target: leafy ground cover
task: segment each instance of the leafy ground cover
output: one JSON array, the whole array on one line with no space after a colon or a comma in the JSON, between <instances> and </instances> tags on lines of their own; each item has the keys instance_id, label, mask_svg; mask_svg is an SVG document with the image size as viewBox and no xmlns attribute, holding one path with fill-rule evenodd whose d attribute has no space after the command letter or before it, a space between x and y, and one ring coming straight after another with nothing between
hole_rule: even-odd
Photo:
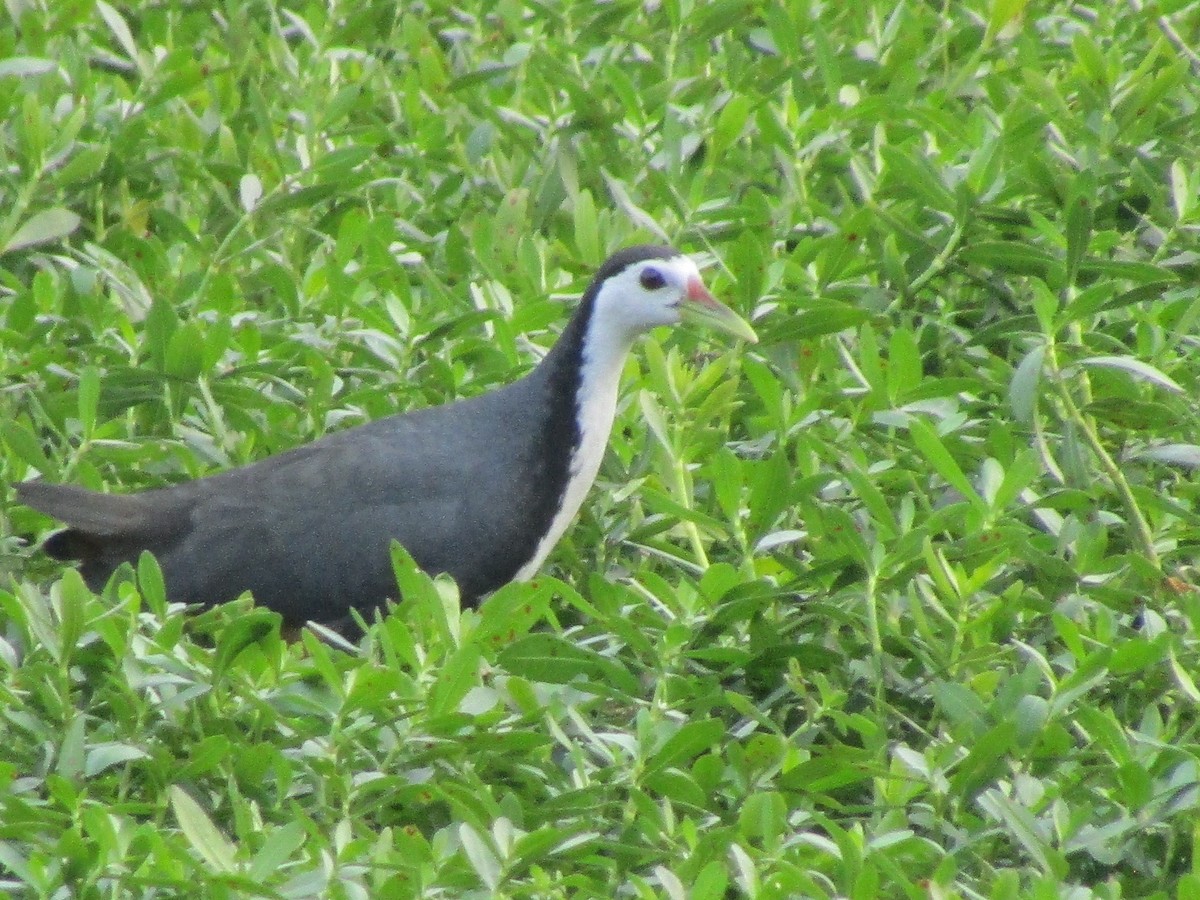
<instances>
[{"instance_id":1,"label":"leafy ground cover","mask_svg":"<svg viewBox=\"0 0 1200 900\"><path fill-rule=\"evenodd\" d=\"M9 0L0 46L0 574L0 891L31 897L1200 897L1200 695L1199 492L1200 6L1178 0L1155 3L604 3L145 3ZM592 267L617 245L661 238L711 259L710 286L755 321L762 344L734 349L685 332L647 339L630 362L615 440L588 508L537 581L503 589L477 611L460 612L453 587L396 562L404 601L356 646L282 641L274 617L243 602L195 615L168 606L153 562L97 598L26 543L53 523L14 503L7 485L37 474L110 489L140 489L245 462L371 418L485 390L524 371L550 342Z\"/></svg>"}]
</instances>

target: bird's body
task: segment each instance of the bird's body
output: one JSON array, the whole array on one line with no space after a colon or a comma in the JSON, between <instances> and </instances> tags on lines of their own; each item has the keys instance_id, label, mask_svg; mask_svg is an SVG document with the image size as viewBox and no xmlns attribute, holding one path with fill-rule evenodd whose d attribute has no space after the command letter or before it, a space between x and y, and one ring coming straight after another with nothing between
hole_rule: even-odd
<instances>
[{"instance_id":1,"label":"bird's body","mask_svg":"<svg viewBox=\"0 0 1200 900\"><path fill-rule=\"evenodd\" d=\"M158 558L171 599L189 604L231 599L249 589L260 604L282 612L289 624L342 617L351 605L364 609L396 594L388 544L398 540L424 570L454 575L467 604L514 577L519 567L534 556L529 525L548 521L567 469L547 457L572 440L568 410L539 422L522 420L500 401L544 390L543 378L526 378L508 387L461 402L384 418L246 466L166 488L128 495L98 494L76 487L33 482L21 486L21 500L76 526L49 539L47 549L54 557L82 559L85 581L98 590L118 565L149 549ZM401 444L412 458L400 469L389 462L387 448ZM479 469L480 450L500 469L500 477ZM519 469L541 473L537 479L519 480L502 474ZM94 526L80 511L90 505L96 510Z\"/></svg>"},{"instance_id":2,"label":"bird's body","mask_svg":"<svg viewBox=\"0 0 1200 900\"><path fill-rule=\"evenodd\" d=\"M667 247L632 247L613 256L600 269L558 342L531 373L511 384L470 399L384 418L239 468L165 488L120 496L33 480L17 486L21 501L70 525L48 539L44 548L55 558L80 560L84 579L98 590L121 563L134 560L146 549L158 557L170 599L186 603L219 604L250 590L258 603L281 613L287 624L344 620L352 607L365 613L397 594L388 545L397 540L424 570L453 575L468 605L508 581L533 575L574 517L596 475L613 420L622 365L634 337L651 326L678 321L681 303L693 301L704 307L693 315L752 339L749 328L705 292L690 260ZM680 296L649 311L633 309L639 292L650 297L668 290Z\"/></svg>"}]
</instances>

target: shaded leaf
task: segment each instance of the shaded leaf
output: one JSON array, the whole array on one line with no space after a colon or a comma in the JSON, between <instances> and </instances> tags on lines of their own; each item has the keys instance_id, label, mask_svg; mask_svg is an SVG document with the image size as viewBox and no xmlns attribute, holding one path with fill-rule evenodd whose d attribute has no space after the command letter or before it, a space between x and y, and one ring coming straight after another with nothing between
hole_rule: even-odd
<instances>
[{"instance_id":1,"label":"shaded leaf","mask_svg":"<svg viewBox=\"0 0 1200 900\"><path fill-rule=\"evenodd\" d=\"M635 677L617 661L605 657L591 650L576 645L552 634L533 634L520 639L501 651L499 661L509 670L534 680L555 683L568 683L578 680L584 685L598 680L627 694L635 695L639 693L638 683Z\"/></svg>"},{"instance_id":2,"label":"shaded leaf","mask_svg":"<svg viewBox=\"0 0 1200 900\"><path fill-rule=\"evenodd\" d=\"M1141 451L1136 455L1140 458L1148 459L1165 464L1178 466L1191 469L1200 469L1200 445L1188 444L1164 444Z\"/></svg>"}]
</instances>

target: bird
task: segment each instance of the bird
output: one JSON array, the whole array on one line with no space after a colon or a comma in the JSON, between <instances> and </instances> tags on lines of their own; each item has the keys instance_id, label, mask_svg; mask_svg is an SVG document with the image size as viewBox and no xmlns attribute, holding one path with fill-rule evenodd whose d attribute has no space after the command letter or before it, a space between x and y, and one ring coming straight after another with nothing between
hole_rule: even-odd
<instances>
[{"instance_id":1,"label":"bird","mask_svg":"<svg viewBox=\"0 0 1200 900\"><path fill-rule=\"evenodd\" d=\"M599 470L613 425L623 364L637 336L654 328L687 322L706 325L751 343L758 340L750 324L708 292L694 259L669 246L639 245L621 249L602 262L557 341L528 375L474 397L379 418L246 465L169 486L121 495L35 479L15 485L20 502L68 525L45 539L42 550L53 559L78 562L83 579L93 591L101 591L117 568L150 550L160 566L168 600L211 607L250 592L257 604L280 613L284 627L351 622L351 608L364 617L398 597L389 546L396 540L428 574L448 573L458 585L462 606L471 607L500 586L535 575L578 512Z\"/></svg>"}]
</instances>

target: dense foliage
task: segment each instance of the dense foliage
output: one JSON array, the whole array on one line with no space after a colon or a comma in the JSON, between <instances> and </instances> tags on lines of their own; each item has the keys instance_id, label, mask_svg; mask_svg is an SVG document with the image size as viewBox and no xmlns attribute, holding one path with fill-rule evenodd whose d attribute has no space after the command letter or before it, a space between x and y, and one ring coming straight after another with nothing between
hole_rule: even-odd
<instances>
[{"instance_id":1,"label":"dense foliage","mask_svg":"<svg viewBox=\"0 0 1200 900\"><path fill-rule=\"evenodd\" d=\"M0 47L0 599L0 890L31 897L1143 897L1200 896L1200 596L1193 584L1200 547L1200 56L1200 6L1189 2L688 2L142 2L8 0ZM528 369L552 340L592 268L618 245L661 238L711 260L709 286L754 321L763 342L747 349L682 330L644 340L630 362L614 441L587 509L536 583L506 587L477 611L459 612L453 585L396 562L404 601L357 646L281 639L275 617L245 601L196 615L167 605L153 560L97 598L28 542L54 524L14 502L8 484L38 475L119 491L163 484L245 462L368 419L483 391Z\"/></svg>"}]
</instances>

